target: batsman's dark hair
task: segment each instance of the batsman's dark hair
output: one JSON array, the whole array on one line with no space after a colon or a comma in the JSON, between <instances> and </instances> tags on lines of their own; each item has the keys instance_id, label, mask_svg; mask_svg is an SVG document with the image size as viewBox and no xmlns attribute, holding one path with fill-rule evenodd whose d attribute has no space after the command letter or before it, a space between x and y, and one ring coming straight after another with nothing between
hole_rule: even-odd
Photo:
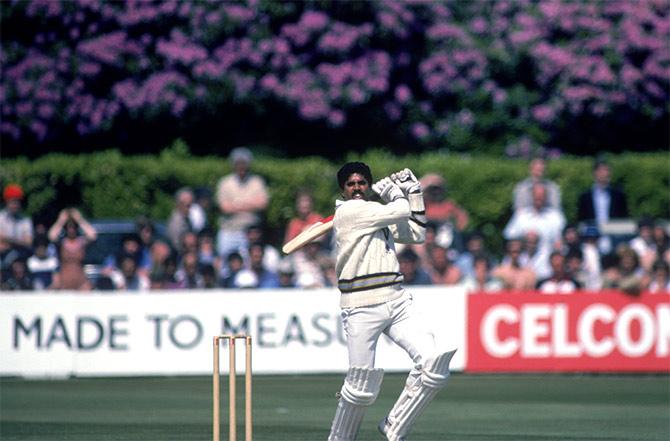
<instances>
[{"instance_id":1,"label":"batsman's dark hair","mask_svg":"<svg viewBox=\"0 0 670 441\"><path fill-rule=\"evenodd\" d=\"M343 189L347 179L354 173L360 174L367 179L369 185L372 185L372 176L370 168L365 163L359 162L349 162L340 168L337 174L338 183L341 189Z\"/></svg>"}]
</instances>

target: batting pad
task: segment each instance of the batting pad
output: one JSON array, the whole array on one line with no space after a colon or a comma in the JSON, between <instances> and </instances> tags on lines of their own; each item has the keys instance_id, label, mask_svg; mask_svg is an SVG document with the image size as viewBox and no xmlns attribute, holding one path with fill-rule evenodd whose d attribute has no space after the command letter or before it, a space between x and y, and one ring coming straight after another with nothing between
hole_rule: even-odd
<instances>
[{"instance_id":1,"label":"batting pad","mask_svg":"<svg viewBox=\"0 0 670 441\"><path fill-rule=\"evenodd\" d=\"M456 350L443 353L434 358L427 359L422 368L419 375L410 375L402 392L396 403L389 413L384 424L380 424L380 429L386 436L389 441L403 441L416 420L421 414L439 391L446 386L449 375L449 364Z\"/></svg>"},{"instance_id":2,"label":"batting pad","mask_svg":"<svg viewBox=\"0 0 670 441\"><path fill-rule=\"evenodd\" d=\"M329 435L328 441L354 441L357 435L365 413L368 407L373 404L379 393L383 375L383 369L374 369L351 367L348 372L340 392L340 397Z\"/></svg>"}]
</instances>

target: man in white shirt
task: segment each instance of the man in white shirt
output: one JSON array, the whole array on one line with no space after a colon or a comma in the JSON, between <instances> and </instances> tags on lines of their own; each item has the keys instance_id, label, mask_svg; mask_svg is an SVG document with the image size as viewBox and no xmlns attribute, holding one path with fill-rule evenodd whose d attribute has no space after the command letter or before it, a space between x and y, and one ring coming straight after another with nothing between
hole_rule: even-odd
<instances>
[{"instance_id":1,"label":"man in white shirt","mask_svg":"<svg viewBox=\"0 0 670 441\"><path fill-rule=\"evenodd\" d=\"M455 351L441 352L437 349L434 339L414 310L412 297L402 286L403 280L395 250L395 243L422 243L425 237L425 208L420 184L412 172L406 169L381 180L371 186L372 177L369 167L361 162L347 163L338 171L338 181L344 201L339 201L333 220L337 251L336 271L341 297L343 324L346 333L350 367L340 393L340 397L328 441L355 441L365 412L375 400L379 392L384 370L374 368L376 343L383 332L407 352L414 364L399 399L378 427L388 441L403 441L414 422L441 388L445 387L449 373L449 363ZM377 193L385 204L367 200L370 187Z\"/></svg>"}]
</instances>

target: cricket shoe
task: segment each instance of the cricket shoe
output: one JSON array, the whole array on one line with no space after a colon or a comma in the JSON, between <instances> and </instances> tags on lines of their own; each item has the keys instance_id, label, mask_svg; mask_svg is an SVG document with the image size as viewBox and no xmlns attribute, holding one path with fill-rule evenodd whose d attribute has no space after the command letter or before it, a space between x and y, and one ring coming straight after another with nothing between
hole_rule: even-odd
<instances>
[{"instance_id":1,"label":"cricket shoe","mask_svg":"<svg viewBox=\"0 0 670 441\"><path fill-rule=\"evenodd\" d=\"M378 427L379 432L386 437L388 441L405 441L405 438L393 438L389 437L388 433L391 427L391 423L388 420L388 418L384 418L379 422Z\"/></svg>"}]
</instances>

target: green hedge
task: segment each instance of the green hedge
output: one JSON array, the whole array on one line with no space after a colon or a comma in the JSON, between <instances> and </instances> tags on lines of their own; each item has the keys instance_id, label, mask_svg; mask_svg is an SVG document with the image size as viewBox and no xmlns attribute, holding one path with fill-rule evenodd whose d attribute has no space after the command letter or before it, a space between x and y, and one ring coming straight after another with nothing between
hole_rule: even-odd
<instances>
[{"instance_id":1,"label":"green hedge","mask_svg":"<svg viewBox=\"0 0 670 441\"><path fill-rule=\"evenodd\" d=\"M50 154L31 162L26 159L3 159L0 174L0 183L19 182L28 194L26 211L33 216L48 210L54 211L66 205L77 205L90 218L131 218L145 214L156 220L166 220L172 208L174 192L182 186L206 186L214 190L218 179L232 170L225 157L192 157L182 143L178 142L158 156L123 156L115 151L76 155ZM451 155L435 153L397 157L378 149L363 154L349 157L348 160L361 160L370 164L376 179L404 167L411 167L419 177L431 171L444 175L448 186L448 196L467 210L471 216L470 228L480 228L489 239L491 248L499 249L501 231L511 215L511 196L513 185L527 175L527 161L501 158ZM308 188L314 194L318 211L325 214L331 213L338 193L335 176L339 165L318 157L292 159L264 156L260 154L253 165L254 171L264 176L269 184L271 199L267 220L275 241L280 240L285 223L294 213L294 197L297 189ZM614 181L627 192L631 215L635 218L645 214L664 219L669 218L670 196L670 156L664 153L646 154L629 153L610 157ZM592 183L591 158L566 157L549 162L547 175L561 186L564 211L569 221L575 221L577 196Z\"/></svg>"}]
</instances>

